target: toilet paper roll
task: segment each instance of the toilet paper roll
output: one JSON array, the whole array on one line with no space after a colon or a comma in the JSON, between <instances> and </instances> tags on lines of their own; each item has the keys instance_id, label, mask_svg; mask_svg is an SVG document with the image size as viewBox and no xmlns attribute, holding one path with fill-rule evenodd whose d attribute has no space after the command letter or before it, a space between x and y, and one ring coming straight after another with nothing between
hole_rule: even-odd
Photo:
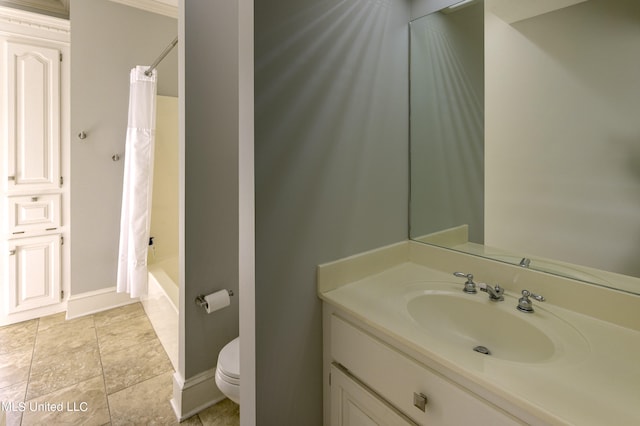
<instances>
[{"instance_id":1,"label":"toilet paper roll","mask_svg":"<svg viewBox=\"0 0 640 426\"><path fill-rule=\"evenodd\" d=\"M224 289L205 296L204 298L207 303L205 309L207 313L211 313L218 310L230 305L230 299L228 290Z\"/></svg>"}]
</instances>

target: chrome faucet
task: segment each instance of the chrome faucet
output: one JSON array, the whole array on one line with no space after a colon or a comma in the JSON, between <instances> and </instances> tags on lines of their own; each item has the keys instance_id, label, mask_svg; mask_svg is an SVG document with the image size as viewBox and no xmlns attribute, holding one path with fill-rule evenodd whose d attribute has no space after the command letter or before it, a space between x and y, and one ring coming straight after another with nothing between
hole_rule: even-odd
<instances>
[{"instance_id":1,"label":"chrome faucet","mask_svg":"<svg viewBox=\"0 0 640 426\"><path fill-rule=\"evenodd\" d=\"M532 293L526 289L522 291L522 297L518 301L517 310L527 313L533 313L534 311L533 304L529 298L532 298L541 302L546 300L543 296Z\"/></svg>"},{"instance_id":2,"label":"chrome faucet","mask_svg":"<svg viewBox=\"0 0 640 426\"><path fill-rule=\"evenodd\" d=\"M519 266L526 268L530 267L531 259L525 257L524 259L523 257L519 263Z\"/></svg>"},{"instance_id":3,"label":"chrome faucet","mask_svg":"<svg viewBox=\"0 0 640 426\"><path fill-rule=\"evenodd\" d=\"M473 280L473 275L469 273L469 274L461 272L454 272L453 275L457 277L465 278L468 280L464 283L464 287L463 291L469 294L473 294L477 293L476 284Z\"/></svg>"},{"instance_id":4,"label":"chrome faucet","mask_svg":"<svg viewBox=\"0 0 640 426\"><path fill-rule=\"evenodd\" d=\"M497 284L493 288L491 285L483 283L478 283L478 287L480 287L480 290L489 294L489 299L492 301L504 301L504 289Z\"/></svg>"}]
</instances>

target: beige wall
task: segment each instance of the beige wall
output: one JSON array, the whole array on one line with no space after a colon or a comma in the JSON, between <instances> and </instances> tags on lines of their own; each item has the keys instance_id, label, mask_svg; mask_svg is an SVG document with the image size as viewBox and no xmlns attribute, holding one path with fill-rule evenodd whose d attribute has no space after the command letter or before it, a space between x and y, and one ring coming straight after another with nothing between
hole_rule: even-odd
<instances>
[{"instance_id":1,"label":"beige wall","mask_svg":"<svg viewBox=\"0 0 640 426\"><path fill-rule=\"evenodd\" d=\"M157 96L157 104L155 150L154 163L153 192L151 222L151 235L154 239L154 250L149 251L148 262L150 264L178 255L178 129L178 97Z\"/></svg>"},{"instance_id":2,"label":"beige wall","mask_svg":"<svg viewBox=\"0 0 640 426\"><path fill-rule=\"evenodd\" d=\"M638 276L640 272L638 257L640 194L640 42L638 27L640 20L640 3L633 0L592 0L509 26L491 13L486 14L486 244L530 254L558 259Z\"/></svg>"}]
</instances>

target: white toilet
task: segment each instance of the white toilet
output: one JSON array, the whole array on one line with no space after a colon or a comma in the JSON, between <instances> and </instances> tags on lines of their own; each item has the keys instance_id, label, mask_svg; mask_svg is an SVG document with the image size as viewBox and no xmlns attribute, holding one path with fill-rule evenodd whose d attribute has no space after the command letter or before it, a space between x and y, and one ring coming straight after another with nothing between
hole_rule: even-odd
<instances>
[{"instance_id":1,"label":"white toilet","mask_svg":"<svg viewBox=\"0 0 640 426\"><path fill-rule=\"evenodd\" d=\"M227 396L231 400L238 404L240 403L240 370L239 347L239 336L223 347L218 356L218 360L216 369L215 378L216 383L221 392Z\"/></svg>"}]
</instances>

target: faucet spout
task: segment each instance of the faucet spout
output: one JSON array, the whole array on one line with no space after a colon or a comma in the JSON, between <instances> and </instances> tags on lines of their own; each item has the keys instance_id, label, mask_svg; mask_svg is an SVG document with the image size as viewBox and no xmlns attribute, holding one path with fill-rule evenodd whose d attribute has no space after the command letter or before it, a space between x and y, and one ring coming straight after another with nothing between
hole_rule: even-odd
<instances>
[{"instance_id":1,"label":"faucet spout","mask_svg":"<svg viewBox=\"0 0 640 426\"><path fill-rule=\"evenodd\" d=\"M494 288L490 285L485 283L477 283L480 290L489 294L489 299L492 301L504 301L504 289L497 284Z\"/></svg>"},{"instance_id":2,"label":"faucet spout","mask_svg":"<svg viewBox=\"0 0 640 426\"><path fill-rule=\"evenodd\" d=\"M529 268L531 261L531 259L524 257L526 258L521 258L523 259L519 262L519 266L526 268Z\"/></svg>"}]
</instances>

